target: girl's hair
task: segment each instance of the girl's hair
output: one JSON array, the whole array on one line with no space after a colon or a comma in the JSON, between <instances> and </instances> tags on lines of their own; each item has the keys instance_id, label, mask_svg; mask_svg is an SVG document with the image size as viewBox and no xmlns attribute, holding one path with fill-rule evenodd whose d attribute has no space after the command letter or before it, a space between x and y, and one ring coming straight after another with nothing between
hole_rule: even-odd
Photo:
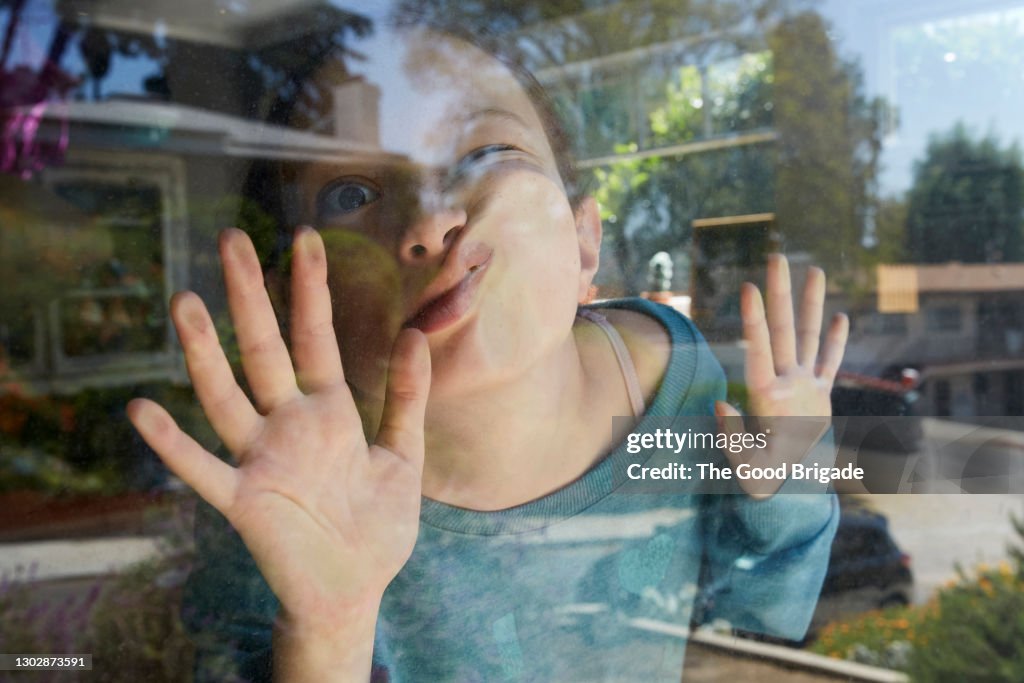
<instances>
[{"instance_id":1,"label":"girl's hair","mask_svg":"<svg viewBox=\"0 0 1024 683\"><path fill-rule=\"evenodd\" d=\"M476 47L502 64L516 79L536 110L543 126L571 207L576 210L588 191L580 179L572 149L572 139L564 121L558 114L553 100L529 70L512 44L487 30L408 13L398 17L393 17L390 28L400 33L419 30L450 37ZM280 162L267 159L256 159L251 164L242 189L243 199L237 225L250 233L265 269L275 269L291 244L293 226L289 225ZM297 95L327 61L337 56L338 47L313 55L303 63L289 65L291 86L287 90L288 94L275 97L263 119L270 124L288 126L293 119L299 99ZM263 220L252 220L255 206Z\"/></svg>"}]
</instances>

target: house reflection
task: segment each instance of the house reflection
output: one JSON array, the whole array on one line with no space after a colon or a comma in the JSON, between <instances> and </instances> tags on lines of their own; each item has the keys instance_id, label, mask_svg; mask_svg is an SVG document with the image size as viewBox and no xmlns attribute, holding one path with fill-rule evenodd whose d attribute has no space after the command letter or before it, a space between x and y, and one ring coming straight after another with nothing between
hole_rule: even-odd
<instances>
[{"instance_id":1,"label":"house reflection","mask_svg":"<svg viewBox=\"0 0 1024 683\"><path fill-rule=\"evenodd\" d=\"M922 414L958 418L977 416L1018 415L1024 412L1024 264L973 264L949 263L930 265L883 265L878 267L877 309L857 317L852 333L847 363L853 367L872 368L877 372L890 375L902 368L915 368L920 374L922 399L917 410Z\"/></svg>"}]
</instances>

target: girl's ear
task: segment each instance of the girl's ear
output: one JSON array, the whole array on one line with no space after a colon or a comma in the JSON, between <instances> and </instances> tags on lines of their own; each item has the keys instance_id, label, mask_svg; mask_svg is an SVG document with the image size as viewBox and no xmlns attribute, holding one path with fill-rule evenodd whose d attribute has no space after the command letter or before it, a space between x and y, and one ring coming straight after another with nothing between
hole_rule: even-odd
<instances>
[{"instance_id":1,"label":"girl's ear","mask_svg":"<svg viewBox=\"0 0 1024 683\"><path fill-rule=\"evenodd\" d=\"M599 265L602 229L599 206L595 198L589 196L582 199L575 213L577 233L580 252L580 263L581 267L578 297L578 301L582 303L588 301L591 295L591 285Z\"/></svg>"}]
</instances>

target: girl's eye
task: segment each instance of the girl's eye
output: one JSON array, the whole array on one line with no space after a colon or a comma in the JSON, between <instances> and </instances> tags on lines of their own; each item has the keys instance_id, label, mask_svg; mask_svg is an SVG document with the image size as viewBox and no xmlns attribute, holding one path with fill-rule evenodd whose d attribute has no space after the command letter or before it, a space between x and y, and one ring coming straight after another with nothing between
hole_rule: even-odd
<instances>
[{"instance_id":1,"label":"girl's eye","mask_svg":"<svg viewBox=\"0 0 1024 683\"><path fill-rule=\"evenodd\" d=\"M321 190L317 200L320 216L343 215L352 213L377 200L380 196L378 191L366 183L353 180L342 180L331 184Z\"/></svg>"},{"instance_id":2,"label":"girl's eye","mask_svg":"<svg viewBox=\"0 0 1024 683\"><path fill-rule=\"evenodd\" d=\"M479 163L493 160L496 156L506 152L519 151L515 146L507 144L494 144L481 147L476 149L463 156L456 165L451 174L453 181L458 181L471 171L473 167Z\"/></svg>"}]
</instances>

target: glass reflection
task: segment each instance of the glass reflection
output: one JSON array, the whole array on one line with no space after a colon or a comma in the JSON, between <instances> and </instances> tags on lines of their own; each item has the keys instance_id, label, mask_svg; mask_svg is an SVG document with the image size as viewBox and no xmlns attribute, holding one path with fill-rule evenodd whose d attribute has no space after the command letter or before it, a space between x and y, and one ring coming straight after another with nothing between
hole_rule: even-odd
<instances>
[{"instance_id":1,"label":"glass reflection","mask_svg":"<svg viewBox=\"0 0 1024 683\"><path fill-rule=\"evenodd\" d=\"M284 328L291 227L304 222L320 228L331 256L336 326L352 384L368 404L378 398L390 342L411 316L424 282L394 264L402 227L500 186L508 165L560 177L570 198L597 197L605 231L595 299L640 295L670 303L696 320L728 374L731 400L745 401L738 291L744 279L762 283L766 253L782 248L800 281L809 265L822 264L830 275L827 310L851 313L852 337L832 401L837 417L900 417L900 422L848 423L840 456L875 469L869 492L1000 492L1015 500L1022 490L1020 417L1024 412L1024 337L1020 67L1021 6L989 10L958 1L939 8L911 0L843 6L827 2L692 3L685 10L657 3L397 2L377 10L323 3L141 3L10 0L0 3L0 291L0 536L12 558L48 539L154 536L140 490L190 515L193 506L124 419L123 404L135 395L156 397L208 445L216 445L191 392L166 302L174 291L190 287L208 301L230 358L239 356L223 297L215 248L217 231L235 223L251 234L270 276ZM698 584L603 586L623 574L621 555L578 549L578 572L553 623L578 625L610 614L615 628L578 631L582 648L623 647L630 619L673 619L688 627ZM443 41L395 42L389 24L453 23L500 43L535 75L543 101L527 90L553 153L541 163L516 151L531 131L519 130L514 141L490 139L524 108L506 95L524 83L463 46ZM860 606L879 607L895 595L922 602L951 572L953 549L936 552L919 540L935 531L904 510L884 506L897 537L943 570L923 571L914 590L858 586ZM167 587L162 599L178 601L192 542L182 541L144 585ZM903 552L869 513L859 522L878 543L841 553L882 557L896 576ZM1000 558L1009 527L1000 507L967 555ZM634 548L610 531L591 540L643 558L659 554L654 526ZM538 223L566 217L546 198L508 189L508 202L533 202ZM499 112L469 121L468 83ZM501 349L507 367L531 341L508 334ZM51 651L61 635L32 632L35 651ZM173 673L151 674L179 681L192 670L187 656ZM30 622L0 595L11 624ZM187 643L180 623L158 637ZM541 306L532 313L540 329L554 313ZM517 627L500 621L493 632L500 642ZM38 589L60 605L59 588ZM568 175L570 147L580 177ZM55 578L44 569L33 587ZM138 583L120 589L141 596Z\"/></svg>"}]
</instances>

